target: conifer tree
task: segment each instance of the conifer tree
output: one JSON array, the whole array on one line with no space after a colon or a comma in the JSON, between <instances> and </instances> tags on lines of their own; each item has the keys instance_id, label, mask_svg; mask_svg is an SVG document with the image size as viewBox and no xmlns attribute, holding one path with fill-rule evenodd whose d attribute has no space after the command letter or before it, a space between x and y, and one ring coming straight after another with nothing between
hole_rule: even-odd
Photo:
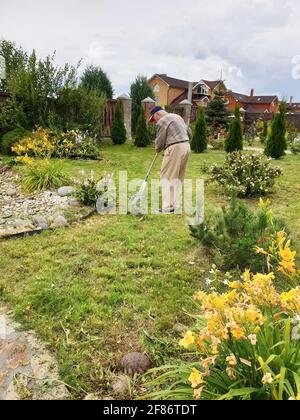
<instances>
[{"instance_id":1,"label":"conifer tree","mask_svg":"<svg viewBox=\"0 0 300 420\"><path fill-rule=\"evenodd\" d=\"M224 98L224 94L220 91L216 91L213 98L208 105L206 115L206 119L209 126L213 132L216 132L228 128L229 118L229 113L226 107L226 102Z\"/></svg>"},{"instance_id":2,"label":"conifer tree","mask_svg":"<svg viewBox=\"0 0 300 420\"><path fill-rule=\"evenodd\" d=\"M267 140L267 142L265 150L265 154L270 157L276 159L280 159L284 155L287 148L286 133L286 105L283 101L280 105L279 113L276 114L272 123L271 130Z\"/></svg>"},{"instance_id":3,"label":"conifer tree","mask_svg":"<svg viewBox=\"0 0 300 420\"><path fill-rule=\"evenodd\" d=\"M147 147L150 143L150 137L145 115L145 112L142 106L141 106L138 120L135 138L135 146L140 147Z\"/></svg>"},{"instance_id":4,"label":"conifer tree","mask_svg":"<svg viewBox=\"0 0 300 420\"><path fill-rule=\"evenodd\" d=\"M127 135L124 123L124 117L122 107L120 101L118 101L116 106L115 113L112 126L112 139L114 144L122 144L126 143Z\"/></svg>"},{"instance_id":5,"label":"conifer tree","mask_svg":"<svg viewBox=\"0 0 300 420\"><path fill-rule=\"evenodd\" d=\"M235 115L233 120L230 125L229 132L227 138L225 142L225 152L230 153L243 150L243 133L241 124L241 120L240 109L238 105L235 110Z\"/></svg>"},{"instance_id":6,"label":"conifer tree","mask_svg":"<svg viewBox=\"0 0 300 420\"><path fill-rule=\"evenodd\" d=\"M200 153L204 152L207 148L208 141L207 138L207 125L206 123L204 110L201 106L199 109L196 123L192 138L191 145L192 150L196 153Z\"/></svg>"}]
</instances>

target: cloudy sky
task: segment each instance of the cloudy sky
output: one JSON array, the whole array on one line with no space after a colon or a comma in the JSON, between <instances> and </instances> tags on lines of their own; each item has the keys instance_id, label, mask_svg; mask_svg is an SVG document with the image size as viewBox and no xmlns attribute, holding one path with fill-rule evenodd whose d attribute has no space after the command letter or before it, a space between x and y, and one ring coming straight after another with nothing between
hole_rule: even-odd
<instances>
[{"instance_id":1,"label":"cloudy sky","mask_svg":"<svg viewBox=\"0 0 300 420\"><path fill-rule=\"evenodd\" d=\"M138 73L149 76L155 73L166 73L171 76L189 80L212 79L219 78L221 67L228 88L247 94L252 86L257 94L276 94L288 98L292 95L300 102L300 2L296 0L167 0L158 1L130 0L0 0L0 37L12 40L29 50L35 48L39 55L46 55L54 50L57 51L56 59L59 64L66 62L76 63L81 58L83 67L88 64L99 65L108 73L113 83L116 94L128 93L131 82Z\"/></svg>"}]
</instances>

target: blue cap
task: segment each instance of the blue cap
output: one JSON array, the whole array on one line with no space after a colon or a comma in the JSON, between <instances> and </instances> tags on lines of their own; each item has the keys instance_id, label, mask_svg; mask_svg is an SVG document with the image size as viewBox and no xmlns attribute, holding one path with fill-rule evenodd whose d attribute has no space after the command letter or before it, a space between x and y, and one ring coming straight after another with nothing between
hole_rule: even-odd
<instances>
[{"instance_id":1,"label":"blue cap","mask_svg":"<svg viewBox=\"0 0 300 420\"><path fill-rule=\"evenodd\" d=\"M163 109L159 106L155 106L151 111L150 114L152 116L156 113L162 110Z\"/></svg>"},{"instance_id":2,"label":"blue cap","mask_svg":"<svg viewBox=\"0 0 300 420\"><path fill-rule=\"evenodd\" d=\"M154 109L153 107L150 113L150 116L149 123L151 123L155 122L154 117L153 119L154 114L155 114L163 109L159 106L155 106Z\"/></svg>"}]
</instances>

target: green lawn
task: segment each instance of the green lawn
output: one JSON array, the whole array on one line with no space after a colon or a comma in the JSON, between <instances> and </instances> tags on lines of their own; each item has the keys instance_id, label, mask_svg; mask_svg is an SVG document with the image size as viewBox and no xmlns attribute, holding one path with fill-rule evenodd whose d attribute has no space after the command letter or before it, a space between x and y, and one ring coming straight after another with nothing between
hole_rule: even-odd
<instances>
[{"instance_id":1,"label":"green lawn","mask_svg":"<svg viewBox=\"0 0 300 420\"><path fill-rule=\"evenodd\" d=\"M187 313L191 307L191 298L196 289L201 288L205 274L210 262L204 252L189 234L184 218L180 216L148 216L142 219L129 216L96 216L82 224L74 225L70 228L18 240L0 242L0 300L10 303L23 327L35 329L58 359L62 379L71 386L75 398L90 392L99 392L103 395L110 395L110 386L120 358L125 352L140 350L148 352L156 364L166 361L178 353L179 324L190 325ZM111 146L108 141L102 145L103 161L95 162L65 161L65 170L76 177L81 169L94 170L97 174L127 170L129 179L143 177L154 152L152 148L138 150L131 145ZM284 169L284 175L278 183L271 198L275 213L287 219L298 251L300 234L300 186L299 157L287 155L279 164ZM192 154L187 177L201 177L204 163L221 162L224 158L224 152L210 151L201 155ZM227 200L216 186L208 185L206 189L206 209L221 207ZM160 164L158 160L153 176L158 176ZM248 200L250 206L255 207L257 200Z\"/></svg>"}]
</instances>

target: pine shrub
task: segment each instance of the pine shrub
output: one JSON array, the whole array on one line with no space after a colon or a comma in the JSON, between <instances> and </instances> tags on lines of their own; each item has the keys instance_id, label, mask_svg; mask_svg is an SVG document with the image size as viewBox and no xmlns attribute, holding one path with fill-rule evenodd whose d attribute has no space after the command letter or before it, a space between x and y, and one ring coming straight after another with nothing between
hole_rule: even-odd
<instances>
[{"instance_id":1,"label":"pine shrub","mask_svg":"<svg viewBox=\"0 0 300 420\"><path fill-rule=\"evenodd\" d=\"M263 209L255 212L250 209L233 195L230 205L222 208L222 212L218 213L205 223L198 226L190 226L190 230L193 237L199 240L206 248L213 257L216 264L221 268L225 270L230 270L238 268L242 270L248 268L252 270L263 271L265 268L265 260L262 255L258 255L253 248L259 243L262 248L267 249L265 241L268 241L275 228L279 231L285 229L284 222L278 219L270 219L268 212Z\"/></svg>"},{"instance_id":2,"label":"pine shrub","mask_svg":"<svg viewBox=\"0 0 300 420\"><path fill-rule=\"evenodd\" d=\"M284 156L287 148L286 133L286 105L282 102L280 105L279 113L276 114L271 127L271 131L268 137L265 152L266 155L274 159L279 159Z\"/></svg>"},{"instance_id":3,"label":"pine shrub","mask_svg":"<svg viewBox=\"0 0 300 420\"><path fill-rule=\"evenodd\" d=\"M200 108L198 112L198 115L192 138L191 145L192 150L196 153L203 153L207 148L208 141L207 136L207 127L205 117L204 109Z\"/></svg>"},{"instance_id":4,"label":"pine shrub","mask_svg":"<svg viewBox=\"0 0 300 420\"><path fill-rule=\"evenodd\" d=\"M126 143L127 135L124 123L124 117L123 112L120 101L118 101L116 106L114 118L112 128L112 139L114 144L122 144Z\"/></svg>"},{"instance_id":5,"label":"pine shrub","mask_svg":"<svg viewBox=\"0 0 300 420\"><path fill-rule=\"evenodd\" d=\"M236 107L235 112L235 116L232 122L231 122L229 131L228 136L225 142L225 152L230 153L243 150L243 133L241 123L240 107Z\"/></svg>"},{"instance_id":6,"label":"pine shrub","mask_svg":"<svg viewBox=\"0 0 300 420\"><path fill-rule=\"evenodd\" d=\"M147 125L145 114L143 107L141 107L138 121L137 126L135 138L135 146L138 147L147 147L150 143L151 142L150 138L150 134Z\"/></svg>"}]
</instances>

